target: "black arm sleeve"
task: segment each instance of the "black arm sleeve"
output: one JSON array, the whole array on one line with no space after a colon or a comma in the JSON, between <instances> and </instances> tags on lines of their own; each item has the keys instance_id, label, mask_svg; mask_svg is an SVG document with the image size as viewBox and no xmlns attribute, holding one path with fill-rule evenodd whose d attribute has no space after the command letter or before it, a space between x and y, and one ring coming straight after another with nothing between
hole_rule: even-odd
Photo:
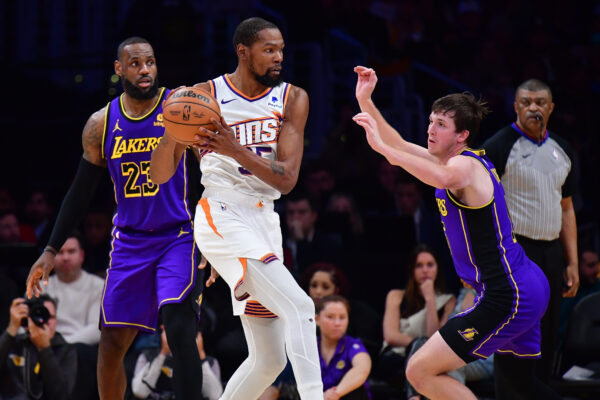
<instances>
[{"instance_id":1,"label":"black arm sleeve","mask_svg":"<svg viewBox=\"0 0 600 400\"><path fill-rule=\"evenodd\" d=\"M82 158L79 165L75 178L61 205L56 221L48 242L48 245L53 247L57 252L61 248L68 236L76 227L89 205L99 183L105 168L93 164Z\"/></svg>"}]
</instances>

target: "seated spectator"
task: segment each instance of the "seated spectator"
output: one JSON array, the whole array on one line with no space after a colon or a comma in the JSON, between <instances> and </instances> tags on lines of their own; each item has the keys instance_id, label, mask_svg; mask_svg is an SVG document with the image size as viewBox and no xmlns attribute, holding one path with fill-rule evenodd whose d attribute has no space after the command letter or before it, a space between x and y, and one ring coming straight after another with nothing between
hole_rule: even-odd
<instances>
[{"instance_id":1,"label":"seated spectator","mask_svg":"<svg viewBox=\"0 0 600 400\"><path fill-rule=\"evenodd\" d=\"M98 398L97 392L96 369L98 349L98 344L100 339L99 320L101 300L104 283L102 279L83 270L82 266L85 259L85 254L82 245L80 233L74 232L67 239L55 258L54 274L50 276L48 284L44 289L45 293L57 299L60 312L56 321L56 329L65 339L69 343L75 344L78 358L78 371L77 384L74 391L75 397L90 399Z\"/></svg>"},{"instance_id":2,"label":"seated spectator","mask_svg":"<svg viewBox=\"0 0 600 400\"><path fill-rule=\"evenodd\" d=\"M578 302L588 295L600 291L600 279L598 275L600 271L600 266L598 252L588 246L581 251L579 259L579 277L580 285L578 290L576 296L569 298L563 298L561 304L559 335L561 342L566 330L569 316Z\"/></svg>"},{"instance_id":3,"label":"seated spectator","mask_svg":"<svg viewBox=\"0 0 600 400\"><path fill-rule=\"evenodd\" d=\"M350 290L349 284L344 272L333 264L323 262L319 262L310 266L301 277L300 284L314 301L315 305L324 297L336 294L348 298ZM371 356L375 356L378 352L381 346L381 326L380 324L381 316L367 304L358 300L348 299L350 306L349 317L348 334L361 340L368 350Z\"/></svg>"},{"instance_id":4,"label":"seated spectator","mask_svg":"<svg viewBox=\"0 0 600 400\"><path fill-rule=\"evenodd\" d=\"M36 242L35 234L32 228L26 224L20 224L18 217L15 211L11 209L0 210L0 273L4 273L18 285L17 288L20 293L24 293L26 277L28 276L30 264L39 256L39 252L35 244Z\"/></svg>"},{"instance_id":5,"label":"seated spectator","mask_svg":"<svg viewBox=\"0 0 600 400\"><path fill-rule=\"evenodd\" d=\"M316 223L319 214L315 205L309 197L301 193L294 193L286 198L285 205L285 220L287 229L284 241L284 252L287 252L288 258L284 260L285 265L289 268L295 276L300 276L309 265L320 260L337 263L341 260L341 239L339 235L326 233L316 228Z\"/></svg>"},{"instance_id":6,"label":"seated spectator","mask_svg":"<svg viewBox=\"0 0 600 400\"><path fill-rule=\"evenodd\" d=\"M75 348L68 344L56 329L56 301L43 293L39 298L35 298L27 302L22 298L15 298L10 309L10 323L6 330L0 337L0 398L7 400L40 400L64 400L69 399L74 387L77 368L77 361ZM25 325L25 333L19 334L19 328Z\"/></svg>"},{"instance_id":7,"label":"seated spectator","mask_svg":"<svg viewBox=\"0 0 600 400\"><path fill-rule=\"evenodd\" d=\"M49 201L47 192L42 189L34 189L31 192L24 208L24 218L31 226L34 230L39 250L42 251L43 247L49 238L51 230L53 224L51 222L54 212L54 210Z\"/></svg>"},{"instance_id":8,"label":"seated spectator","mask_svg":"<svg viewBox=\"0 0 600 400\"><path fill-rule=\"evenodd\" d=\"M112 224L111 215L99 209L89 210L84 219L82 226L85 243L86 253L86 260L84 265L84 269L89 272L104 278L109 264L109 257L111 246L111 232Z\"/></svg>"},{"instance_id":9,"label":"seated spectator","mask_svg":"<svg viewBox=\"0 0 600 400\"><path fill-rule=\"evenodd\" d=\"M408 270L408 282L405 290L393 289L387 295L383 324L384 348L379 358L377 369L378 376L394 386L400 388L405 384L405 365L413 347L418 343L422 343L440 328L448 319L456 304L456 298L451 294L445 292L443 281L439 272L438 261L432 249L420 243L414 250L409 259Z\"/></svg>"},{"instance_id":10,"label":"seated spectator","mask_svg":"<svg viewBox=\"0 0 600 400\"><path fill-rule=\"evenodd\" d=\"M321 298L316 308L316 322L320 329L320 334L317 339L325 400L334 400L341 399L354 400L371 399L368 383L366 381L371 370L371 358L360 340L347 335L347 331L350 306L344 296L332 295Z\"/></svg>"},{"instance_id":11,"label":"seated spectator","mask_svg":"<svg viewBox=\"0 0 600 400\"><path fill-rule=\"evenodd\" d=\"M57 331L70 343L82 343L90 345L97 345L101 336L98 326L100 306L104 283L102 279L83 270L82 267L85 259L85 255L80 234L74 231L67 239L56 256L54 272L49 278L48 284L43 291L59 301L60 315L57 320Z\"/></svg>"},{"instance_id":12,"label":"seated spectator","mask_svg":"<svg viewBox=\"0 0 600 400\"><path fill-rule=\"evenodd\" d=\"M153 348L144 350L138 357L132 382L132 390L134 395L140 399L175 399L172 386L173 370L173 362L172 355L163 326L161 324L160 335L160 348ZM216 400L223 394L223 388L220 379L220 374L219 365L216 359L207 356L204 350L204 346L202 334L198 331L196 341L202 364L202 377L203 381L202 390L202 397L209 400Z\"/></svg>"}]
</instances>

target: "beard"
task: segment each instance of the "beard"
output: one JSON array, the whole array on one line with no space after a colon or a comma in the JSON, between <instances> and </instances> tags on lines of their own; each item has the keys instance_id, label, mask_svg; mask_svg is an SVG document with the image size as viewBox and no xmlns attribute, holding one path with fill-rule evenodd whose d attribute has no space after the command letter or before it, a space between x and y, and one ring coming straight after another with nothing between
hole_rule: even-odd
<instances>
[{"instance_id":1,"label":"beard","mask_svg":"<svg viewBox=\"0 0 600 400\"><path fill-rule=\"evenodd\" d=\"M269 75L270 71L271 70L267 70L265 74L261 75L255 72L254 68L251 68L251 71L254 77L260 84L265 86L268 87L275 87L281 83L282 82L282 78L281 74L276 77L277 78L273 78Z\"/></svg>"},{"instance_id":2,"label":"beard","mask_svg":"<svg viewBox=\"0 0 600 400\"><path fill-rule=\"evenodd\" d=\"M151 86L145 89L140 88L124 77L122 79L122 85L125 92L133 98L137 100L146 100L151 99L157 94L159 86L157 76L154 80Z\"/></svg>"}]
</instances>

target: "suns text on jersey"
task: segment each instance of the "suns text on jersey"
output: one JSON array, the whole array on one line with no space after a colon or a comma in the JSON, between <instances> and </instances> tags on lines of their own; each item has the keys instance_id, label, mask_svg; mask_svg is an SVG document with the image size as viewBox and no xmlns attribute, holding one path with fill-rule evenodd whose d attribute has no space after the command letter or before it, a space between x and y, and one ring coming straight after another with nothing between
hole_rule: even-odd
<instances>
[{"instance_id":1,"label":"suns text on jersey","mask_svg":"<svg viewBox=\"0 0 600 400\"><path fill-rule=\"evenodd\" d=\"M272 143L277 141L278 136L280 129L281 119L269 117L243 121L230 125L236 134L236 138L242 146L247 146L265 143Z\"/></svg>"}]
</instances>

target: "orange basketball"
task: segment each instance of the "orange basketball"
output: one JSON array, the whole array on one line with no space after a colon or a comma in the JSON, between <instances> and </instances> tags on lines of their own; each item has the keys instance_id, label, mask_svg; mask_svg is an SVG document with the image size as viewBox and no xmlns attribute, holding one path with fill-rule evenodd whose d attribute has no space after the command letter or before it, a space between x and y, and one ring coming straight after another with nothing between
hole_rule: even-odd
<instances>
[{"instance_id":1,"label":"orange basketball","mask_svg":"<svg viewBox=\"0 0 600 400\"><path fill-rule=\"evenodd\" d=\"M199 133L199 127L204 127L210 130L216 130L211 120L213 118L219 121L221 117L220 110L217 100L208 92L197 87L183 87L172 93L165 102L163 106L163 120L166 131L180 143L189 144L195 141L193 136Z\"/></svg>"}]
</instances>

